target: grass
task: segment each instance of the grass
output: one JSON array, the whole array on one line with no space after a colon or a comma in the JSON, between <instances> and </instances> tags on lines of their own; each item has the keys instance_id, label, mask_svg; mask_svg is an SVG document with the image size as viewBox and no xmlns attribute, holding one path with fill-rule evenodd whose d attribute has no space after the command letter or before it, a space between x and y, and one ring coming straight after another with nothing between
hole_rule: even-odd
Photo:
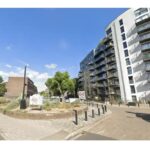
<instances>
[{"instance_id":1,"label":"grass","mask_svg":"<svg viewBox=\"0 0 150 150\"><path fill-rule=\"evenodd\" d=\"M44 102L43 109L49 111L52 109L56 108L61 109L69 109L75 107L80 107L80 102L78 101L72 103L58 102L51 102L47 100L47 101Z\"/></svg>"},{"instance_id":2,"label":"grass","mask_svg":"<svg viewBox=\"0 0 150 150\"><path fill-rule=\"evenodd\" d=\"M11 101L9 100L4 97L0 97L0 105L5 105L9 103Z\"/></svg>"}]
</instances>

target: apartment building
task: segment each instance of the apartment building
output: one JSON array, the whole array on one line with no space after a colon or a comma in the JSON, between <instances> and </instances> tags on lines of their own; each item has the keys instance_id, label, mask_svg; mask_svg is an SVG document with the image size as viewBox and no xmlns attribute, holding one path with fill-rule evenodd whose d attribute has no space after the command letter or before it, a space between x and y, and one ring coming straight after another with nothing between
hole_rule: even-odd
<instances>
[{"instance_id":1,"label":"apartment building","mask_svg":"<svg viewBox=\"0 0 150 150\"><path fill-rule=\"evenodd\" d=\"M21 96L21 95L23 91L24 78L22 77L9 77L7 84L6 82L6 86L7 92L5 93L5 97L14 98ZM25 83L26 84L25 89L25 96L28 97L32 95L37 93L37 88L34 84L32 80L28 78L26 78Z\"/></svg>"},{"instance_id":2,"label":"apartment building","mask_svg":"<svg viewBox=\"0 0 150 150\"><path fill-rule=\"evenodd\" d=\"M107 26L105 31L107 36L102 40L100 42L96 48L94 52L94 57L92 56L94 64L93 65L94 70L90 73L93 73L94 83L95 86L94 93L96 96L100 97L101 100L122 100L127 102L132 101L137 101L141 100L146 101L150 99L150 8L140 8L138 9L129 9L114 20ZM85 81L86 83L86 78L83 78L82 86L86 91ZM80 72L85 72L86 69L83 70L80 64Z\"/></svg>"}]
</instances>

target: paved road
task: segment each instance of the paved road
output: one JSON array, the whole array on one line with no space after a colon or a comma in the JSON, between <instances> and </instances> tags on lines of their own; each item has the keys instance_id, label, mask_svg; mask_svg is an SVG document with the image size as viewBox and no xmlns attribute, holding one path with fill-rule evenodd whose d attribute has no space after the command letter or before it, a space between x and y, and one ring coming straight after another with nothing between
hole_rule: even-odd
<instances>
[{"instance_id":1,"label":"paved road","mask_svg":"<svg viewBox=\"0 0 150 150\"><path fill-rule=\"evenodd\" d=\"M86 131L89 133L96 134L95 136L93 135L91 136L95 139L97 136L97 135L109 137L114 139L127 140L150 140L150 109L139 108L129 107L109 106L109 108L112 112L111 116L108 119L104 120L93 126L89 129ZM83 140L85 137L85 140L90 136L88 135L80 138Z\"/></svg>"},{"instance_id":2,"label":"paved road","mask_svg":"<svg viewBox=\"0 0 150 150\"><path fill-rule=\"evenodd\" d=\"M80 135L75 139L78 140L116 140L105 136L103 136L101 135L88 132L84 132L84 133Z\"/></svg>"}]
</instances>

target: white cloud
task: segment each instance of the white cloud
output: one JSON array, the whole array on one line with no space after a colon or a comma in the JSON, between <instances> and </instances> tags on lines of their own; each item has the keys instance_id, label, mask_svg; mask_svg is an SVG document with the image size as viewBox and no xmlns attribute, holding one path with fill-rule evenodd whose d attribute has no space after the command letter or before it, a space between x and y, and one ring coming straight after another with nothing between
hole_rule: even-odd
<instances>
[{"instance_id":1,"label":"white cloud","mask_svg":"<svg viewBox=\"0 0 150 150\"><path fill-rule=\"evenodd\" d=\"M13 67L9 64L4 65L9 68L11 68Z\"/></svg>"},{"instance_id":2,"label":"white cloud","mask_svg":"<svg viewBox=\"0 0 150 150\"><path fill-rule=\"evenodd\" d=\"M57 64L46 64L45 67L49 69L55 69L57 66Z\"/></svg>"}]
</instances>

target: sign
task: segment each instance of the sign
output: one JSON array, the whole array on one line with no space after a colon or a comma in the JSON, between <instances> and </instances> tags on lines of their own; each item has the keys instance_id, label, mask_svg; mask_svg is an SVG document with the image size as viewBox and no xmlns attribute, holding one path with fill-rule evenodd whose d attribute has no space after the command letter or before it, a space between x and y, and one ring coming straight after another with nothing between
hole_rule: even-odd
<instances>
[{"instance_id":1,"label":"sign","mask_svg":"<svg viewBox=\"0 0 150 150\"><path fill-rule=\"evenodd\" d=\"M33 94L35 95L30 96L29 105L37 105L35 106L39 105L39 106L43 105L43 97L38 94Z\"/></svg>"},{"instance_id":2,"label":"sign","mask_svg":"<svg viewBox=\"0 0 150 150\"><path fill-rule=\"evenodd\" d=\"M79 99L86 100L85 91L79 91L78 93Z\"/></svg>"}]
</instances>

